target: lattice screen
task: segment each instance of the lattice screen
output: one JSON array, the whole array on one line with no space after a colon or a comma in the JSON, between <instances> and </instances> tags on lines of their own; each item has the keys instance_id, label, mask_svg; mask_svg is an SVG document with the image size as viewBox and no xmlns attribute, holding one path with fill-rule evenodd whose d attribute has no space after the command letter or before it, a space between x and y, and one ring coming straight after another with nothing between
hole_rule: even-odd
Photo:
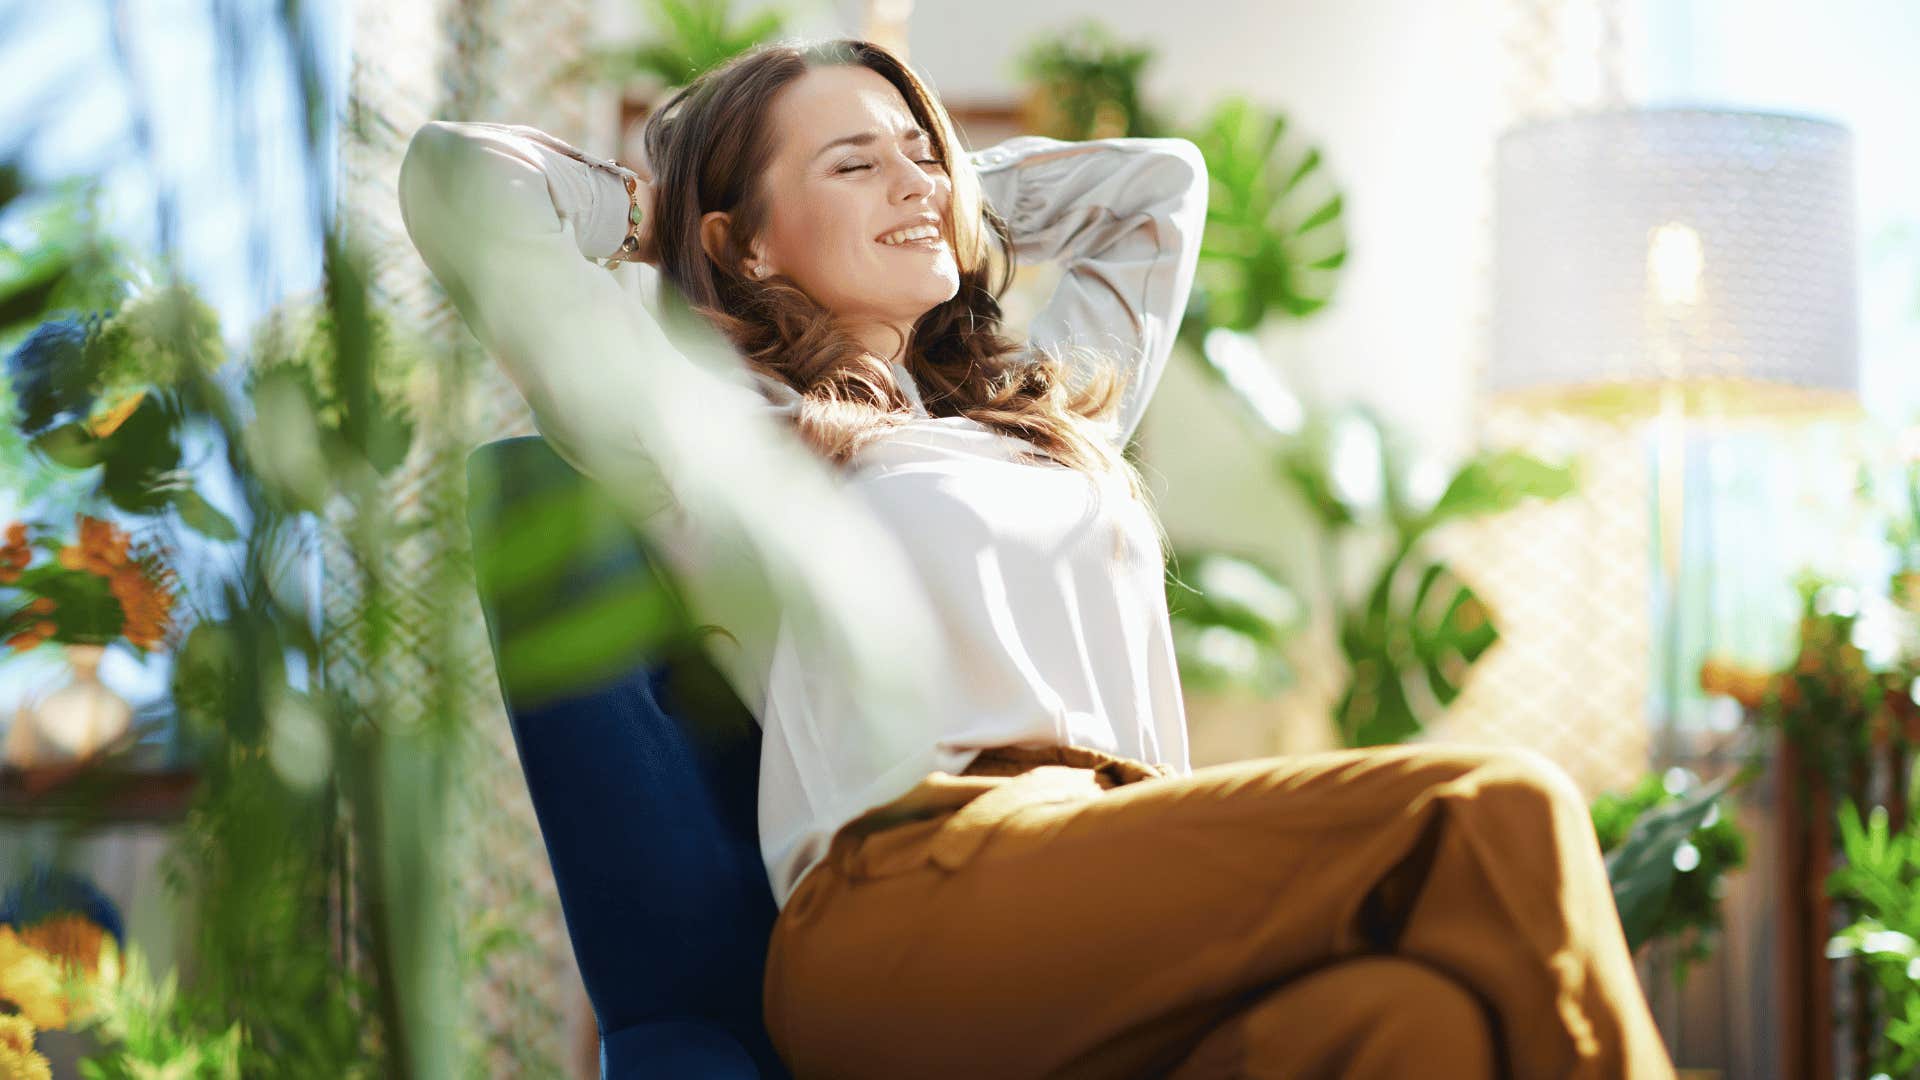
<instances>
[{"instance_id":1,"label":"lattice screen","mask_svg":"<svg viewBox=\"0 0 1920 1080\"><path fill-rule=\"evenodd\" d=\"M362 685L378 680L402 723L436 706L418 697L425 665L437 659L453 669L462 742L451 837L454 923L468 939L489 920L504 919L529 936L532 944L501 949L461 979L476 1044L468 1076L591 1075L578 1059L579 1037L591 1028L546 858L502 706L485 631L468 570L450 598L429 595L426 584L444 560L469 566L463 507L465 452L482 441L534 431L523 402L447 305L404 233L395 195L399 164L412 131L430 117L528 123L588 147L588 100L579 88L552 81L560 68L578 55L589 34L589 0L454 0L441 4L391 4L365 0L354 15L350 130L341 154L350 234L370 258L376 302L393 313L398 327L423 335L431 346L421 354L449 362L445 368L413 372L412 395L423 437L386 492L403 525L424 525L421 534L387 550L385 571L399 591L400 658L380 671L335 670L329 676ZM358 597L340 587L356 578L337 529L326 538L328 633L336 643L349 634ZM426 631L451 625L451 646Z\"/></svg>"},{"instance_id":2,"label":"lattice screen","mask_svg":"<svg viewBox=\"0 0 1920 1080\"><path fill-rule=\"evenodd\" d=\"M1488 445L1523 449L1552 459L1575 458L1583 474L1580 490L1571 499L1457 527L1436 538L1456 567L1489 603L1504 634L1502 642L1477 665L1462 696L1432 730L1436 738L1524 745L1557 760L1589 794L1630 783L1648 769L1646 711L1649 648L1648 471L1639 439L1628 430L1569 419L1532 417L1511 409L1487 408L1478 419L1476 434ZM1623 0L1508 0L1502 37L1507 64L1503 127L1536 117L1621 100L1630 79ZM1483 283L1473 359L1477 382L1491 344L1491 240L1476 252L1475 278ZM1489 146L1482 172L1491 188L1494 162ZM1492 237L1491 218L1482 222L1483 236Z\"/></svg>"}]
</instances>

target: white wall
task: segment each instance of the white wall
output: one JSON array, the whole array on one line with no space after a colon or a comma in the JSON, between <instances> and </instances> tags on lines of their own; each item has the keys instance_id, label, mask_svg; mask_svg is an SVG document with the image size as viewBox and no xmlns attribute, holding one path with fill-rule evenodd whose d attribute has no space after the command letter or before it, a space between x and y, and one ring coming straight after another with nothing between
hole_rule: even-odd
<instances>
[{"instance_id":1,"label":"white wall","mask_svg":"<svg viewBox=\"0 0 1920 1080\"><path fill-rule=\"evenodd\" d=\"M988 0L965 4L922 0L912 14L912 59L949 102L1007 99L1016 93L1009 68L1025 43L1082 15L1096 16L1125 40L1156 43L1158 53L1144 84L1150 101L1177 123L1195 123L1219 98L1236 93L1288 113L1296 130L1319 145L1344 195L1351 256L1334 305L1312 319L1279 325L1268 337L1269 351L1298 393L1312 400L1369 402L1441 454L1469 446L1482 314L1489 157L1501 110L1500 0L1461 0L1443 5L1404 0L1275 4L1238 0L1186 5L1134 0L1101 3ZM1286 555L1301 533L1278 484L1258 479L1260 466L1236 418L1183 356L1177 357L1141 430L1167 524L1177 540L1261 544Z\"/></svg>"}]
</instances>

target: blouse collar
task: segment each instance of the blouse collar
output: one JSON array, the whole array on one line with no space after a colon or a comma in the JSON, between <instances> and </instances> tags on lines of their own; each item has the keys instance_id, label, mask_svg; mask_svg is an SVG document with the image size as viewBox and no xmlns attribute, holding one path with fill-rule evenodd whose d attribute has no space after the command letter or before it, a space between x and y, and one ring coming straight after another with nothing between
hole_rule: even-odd
<instances>
[{"instance_id":1,"label":"blouse collar","mask_svg":"<svg viewBox=\"0 0 1920 1080\"><path fill-rule=\"evenodd\" d=\"M895 360L891 365L896 384L908 399L911 410L915 416L924 418L930 415L924 405L913 377L901 361Z\"/></svg>"}]
</instances>

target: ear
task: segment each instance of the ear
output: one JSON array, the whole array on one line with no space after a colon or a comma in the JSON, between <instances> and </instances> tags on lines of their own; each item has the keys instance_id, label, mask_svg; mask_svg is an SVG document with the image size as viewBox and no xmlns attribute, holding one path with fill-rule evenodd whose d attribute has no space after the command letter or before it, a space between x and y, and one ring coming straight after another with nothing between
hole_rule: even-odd
<instances>
[{"instance_id":1,"label":"ear","mask_svg":"<svg viewBox=\"0 0 1920 1080\"><path fill-rule=\"evenodd\" d=\"M728 236L732 224L730 214L725 211L712 211L702 216L700 227L701 244L708 257L714 264L724 266L727 260ZM749 257L734 269L742 275L751 276L749 267L760 260L756 257Z\"/></svg>"}]
</instances>

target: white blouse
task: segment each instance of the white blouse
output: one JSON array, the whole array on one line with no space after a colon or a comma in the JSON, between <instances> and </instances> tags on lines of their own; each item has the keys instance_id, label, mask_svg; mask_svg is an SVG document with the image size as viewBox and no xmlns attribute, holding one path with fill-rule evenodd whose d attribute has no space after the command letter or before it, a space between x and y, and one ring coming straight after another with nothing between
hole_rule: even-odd
<instances>
[{"instance_id":1,"label":"white blouse","mask_svg":"<svg viewBox=\"0 0 1920 1080\"><path fill-rule=\"evenodd\" d=\"M537 427L562 457L609 489L671 567L697 615L728 630L708 651L763 728L758 832L774 896L782 908L840 825L939 770L959 774L986 746L1075 744L1137 758L1182 776L1192 772L1154 518L1118 478L1015 460L1026 444L966 418L929 416L904 364L893 367L913 418L867 445L842 473L829 473L777 422L796 411L800 395L782 383L664 336L647 290L660 282L654 268L625 263L610 272L587 260L613 254L624 234L628 198L618 178L561 154L553 137L522 126L431 121L414 135L399 177L400 208L414 243L476 335L529 400ZM1028 332L1035 347L1072 342L1107 349L1130 375L1112 440L1126 444L1163 373L1193 282L1206 210L1208 173L1196 146L1179 138L1112 138L1075 143L1024 135L967 156L988 202L1008 220L1018 261L1060 261L1064 276ZM717 473L800 516L802 529L760 528L701 491L702 480ZM793 604L768 610L768 593Z\"/></svg>"}]
</instances>

